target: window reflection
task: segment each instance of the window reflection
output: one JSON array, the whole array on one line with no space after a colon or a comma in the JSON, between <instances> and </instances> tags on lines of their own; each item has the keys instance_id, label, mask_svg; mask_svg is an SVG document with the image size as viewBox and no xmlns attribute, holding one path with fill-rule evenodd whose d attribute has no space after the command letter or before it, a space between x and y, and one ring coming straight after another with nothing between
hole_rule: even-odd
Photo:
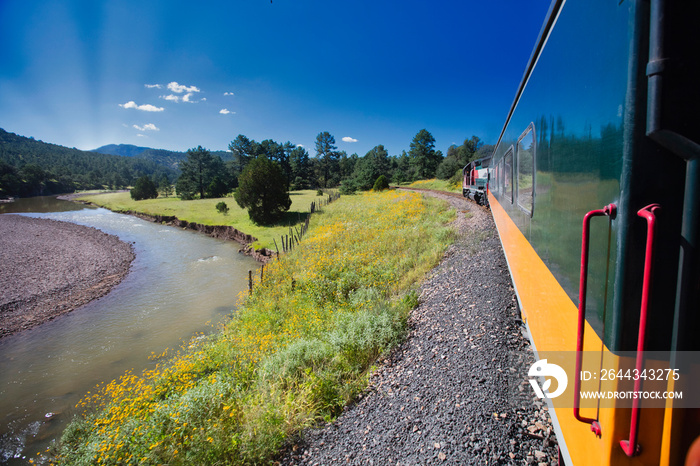
<instances>
[{"instance_id":1,"label":"window reflection","mask_svg":"<svg viewBox=\"0 0 700 466\"><path fill-rule=\"evenodd\" d=\"M513 146L507 152L504 157L504 171L503 175L504 183L504 193L506 198L513 204L513 169L512 171L513 163Z\"/></svg>"},{"instance_id":2,"label":"window reflection","mask_svg":"<svg viewBox=\"0 0 700 466\"><path fill-rule=\"evenodd\" d=\"M517 153L517 202L519 206L529 214L532 215L533 209L534 197L535 141L534 127L531 123L529 127L518 140Z\"/></svg>"}]
</instances>

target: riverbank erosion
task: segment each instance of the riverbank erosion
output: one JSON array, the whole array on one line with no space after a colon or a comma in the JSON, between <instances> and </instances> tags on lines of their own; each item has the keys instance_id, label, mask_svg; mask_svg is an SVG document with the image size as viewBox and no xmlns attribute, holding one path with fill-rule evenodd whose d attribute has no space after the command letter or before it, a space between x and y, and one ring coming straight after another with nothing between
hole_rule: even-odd
<instances>
[{"instance_id":1,"label":"riverbank erosion","mask_svg":"<svg viewBox=\"0 0 700 466\"><path fill-rule=\"evenodd\" d=\"M137 211L129 210L115 209L111 208L111 210L117 213L134 216L143 220L184 229L194 230L214 238L229 241L234 241L242 245L242 247L239 252L252 257L261 263L266 263L278 253L266 248L255 249L252 244L259 239L232 226L224 225L209 225L180 219L172 215L155 215ZM94 206L103 207L102 205L79 198L85 194L79 193L57 197L60 199Z\"/></svg>"},{"instance_id":2,"label":"riverbank erosion","mask_svg":"<svg viewBox=\"0 0 700 466\"><path fill-rule=\"evenodd\" d=\"M181 220L174 216L151 215L132 211L119 212L121 213L134 216L144 220L199 232L214 238L230 241L235 241L244 246L238 251L252 257L258 261L264 263L268 262L275 253L266 248L254 249L251 244L258 240L258 239L231 226L221 225L208 225Z\"/></svg>"},{"instance_id":3,"label":"riverbank erosion","mask_svg":"<svg viewBox=\"0 0 700 466\"><path fill-rule=\"evenodd\" d=\"M106 294L125 277L135 256L130 245L97 229L65 222L7 214L0 217L0 338L32 327L66 313Z\"/></svg>"}]
</instances>

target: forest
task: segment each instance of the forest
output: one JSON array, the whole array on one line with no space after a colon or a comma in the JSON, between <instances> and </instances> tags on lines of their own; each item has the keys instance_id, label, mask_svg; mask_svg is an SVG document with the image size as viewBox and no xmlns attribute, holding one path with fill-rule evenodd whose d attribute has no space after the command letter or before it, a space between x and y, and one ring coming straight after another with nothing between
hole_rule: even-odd
<instances>
[{"instance_id":1,"label":"forest","mask_svg":"<svg viewBox=\"0 0 700 466\"><path fill-rule=\"evenodd\" d=\"M148 176L159 180L165 177L174 181L179 175L178 171L150 160L89 152L48 143L10 133L0 128L0 197L24 197L73 192L77 190L102 189L119 189L134 185L137 179L143 176Z\"/></svg>"},{"instance_id":2,"label":"forest","mask_svg":"<svg viewBox=\"0 0 700 466\"><path fill-rule=\"evenodd\" d=\"M461 146L453 145L448 148L446 157L440 150L435 149L435 139L429 131L421 129L410 143L408 152L404 151L399 155L390 155L384 146L380 144L371 149L362 157L355 153L350 155L337 148L334 136L324 131L316 136L314 157L303 147L288 142L282 143L269 139L258 142L240 134L229 144L230 157L227 161L201 147L188 151L187 159L180 163L181 174L176 185L177 195L184 199L192 199L198 197L221 197L237 188L239 176L251 161L262 156L276 163L282 170L289 190L339 188L341 193L349 194L359 190L370 190L378 178L383 175L394 184L432 178L448 179L453 178L461 180L461 169L471 160L488 155L493 151L493 146L486 145L476 136L466 139Z\"/></svg>"},{"instance_id":3,"label":"forest","mask_svg":"<svg viewBox=\"0 0 700 466\"><path fill-rule=\"evenodd\" d=\"M262 156L280 165L289 190L332 188L338 188L345 194L370 189L382 174L393 184L437 177L443 179L460 178L462 167L471 160L490 155L494 146L485 145L476 135L464 140L463 144L450 146L445 155L435 147L435 139L427 129L420 130L410 143L409 150L396 155L390 155L384 146L379 144L362 156L355 153L350 155L337 148L334 136L325 131L317 135L313 156L303 147L287 142L282 143L267 139L259 142L240 134L229 144L228 151L210 151L200 146L183 153L146 148L119 146L106 146L96 151L122 150L125 155L114 155L68 148L17 135L0 129L0 197L46 195L93 189L120 189L136 185L137 180L145 176L152 180L162 195L170 195L171 185L175 185L177 195L184 199L225 196L237 188L239 176L250 161Z\"/></svg>"}]
</instances>

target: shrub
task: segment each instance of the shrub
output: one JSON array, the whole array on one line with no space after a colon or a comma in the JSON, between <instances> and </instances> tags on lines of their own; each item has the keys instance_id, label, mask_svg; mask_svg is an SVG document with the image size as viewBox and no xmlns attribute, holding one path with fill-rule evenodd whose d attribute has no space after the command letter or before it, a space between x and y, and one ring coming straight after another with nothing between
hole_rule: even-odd
<instances>
[{"instance_id":1,"label":"shrub","mask_svg":"<svg viewBox=\"0 0 700 466\"><path fill-rule=\"evenodd\" d=\"M134 188L132 188L130 192L131 198L137 201L145 199L154 199L158 197L158 192L156 186L151 179L147 176L141 176L136 182Z\"/></svg>"},{"instance_id":2,"label":"shrub","mask_svg":"<svg viewBox=\"0 0 700 466\"><path fill-rule=\"evenodd\" d=\"M225 202L222 201L216 204L216 210L220 213L227 215L229 211L229 208Z\"/></svg>"},{"instance_id":3,"label":"shrub","mask_svg":"<svg viewBox=\"0 0 700 466\"><path fill-rule=\"evenodd\" d=\"M318 189L317 192L317 196L323 196L324 194L323 190L322 189Z\"/></svg>"},{"instance_id":4,"label":"shrub","mask_svg":"<svg viewBox=\"0 0 700 466\"><path fill-rule=\"evenodd\" d=\"M374 191L380 191L388 189L389 187L388 179L384 175L380 175L375 182L373 188Z\"/></svg>"}]
</instances>

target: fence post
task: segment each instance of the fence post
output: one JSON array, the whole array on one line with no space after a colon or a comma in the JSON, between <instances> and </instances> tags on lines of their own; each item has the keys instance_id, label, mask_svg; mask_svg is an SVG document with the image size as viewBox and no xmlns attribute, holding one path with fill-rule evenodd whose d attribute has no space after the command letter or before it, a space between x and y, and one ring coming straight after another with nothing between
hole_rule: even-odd
<instances>
[{"instance_id":1,"label":"fence post","mask_svg":"<svg viewBox=\"0 0 700 466\"><path fill-rule=\"evenodd\" d=\"M253 287L252 270L249 270L249 284L248 282L249 288L249 295L252 294Z\"/></svg>"}]
</instances>

